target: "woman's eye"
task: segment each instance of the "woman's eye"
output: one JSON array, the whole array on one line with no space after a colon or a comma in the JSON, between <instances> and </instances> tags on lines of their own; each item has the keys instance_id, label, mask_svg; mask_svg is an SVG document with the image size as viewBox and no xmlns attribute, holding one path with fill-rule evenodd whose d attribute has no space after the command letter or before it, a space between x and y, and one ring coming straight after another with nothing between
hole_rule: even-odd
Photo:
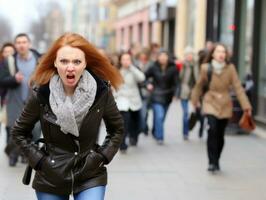
<instances>
[{"instance_id":1,"label":"woman's eye","mask_svg":"<svg viewBox=\"0 0 266 200\"><path fill-rule=\"evenodd\" d=\"M81 64L81 60L73 60L73 64L76 65L77 65Z\"/></svg>"},{"instance_id":2,"label":"woman's eye","mask_svg":"<svg viewBox=\"0 0 266 200\"><path fill-rule=\"evenodd\" d=\"M61 59L60 62L61 63L65 65L69 63L70 62L66 59Z\"/></svg>"}]
</instances>

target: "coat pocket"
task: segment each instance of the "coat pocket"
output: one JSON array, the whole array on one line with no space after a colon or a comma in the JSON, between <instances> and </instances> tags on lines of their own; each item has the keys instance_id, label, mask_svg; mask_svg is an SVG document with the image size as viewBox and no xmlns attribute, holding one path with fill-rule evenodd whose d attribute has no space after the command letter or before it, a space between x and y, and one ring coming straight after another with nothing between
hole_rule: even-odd
<instances>
[{"instance_id":1,"label":"coat pocket","mask_svg":"<svg viewBox=\"0 0 266 200\"><path fill-rule=\"evenodd\" d=\"M67 163L63 160L61 161L50 156L46 156L43 161L39 171L40 171L44 178L48 180L51 183L56 185L60 185L66 183L66 181L70 181L71 180L67 172Z\"/></svg>"},{"instance_id":2,"label":"coat pocket","mask_svg":"<svg viewBox=\"0 0 266 200\"><path fill-rule=\"evenodd\" d=\"M86 156L85 156L81 162L83 164L79 165L81 166L78 171L77 174L78 177L86 178L91 177L98 168L102 165L103 161L103 160L102 156L98 153L94 151L92 151Z\"/></svg>"}]
</instances>

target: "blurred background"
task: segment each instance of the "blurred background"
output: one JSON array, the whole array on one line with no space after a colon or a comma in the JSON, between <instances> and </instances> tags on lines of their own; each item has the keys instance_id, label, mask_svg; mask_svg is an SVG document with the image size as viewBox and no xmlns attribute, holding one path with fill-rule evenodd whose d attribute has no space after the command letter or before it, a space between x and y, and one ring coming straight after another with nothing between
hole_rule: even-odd
<instances>
[{"instance_id":1,"label":"blurred background","mask_svg":"<svg viewBox=\"0 0 266 200\"><path fill-rule=\"evenodd\" d=\"M191 46L196 53L205 46L205 42L209 40L214 42L219 41L227 45L232 55L232 61L237 66L240 77L243 82L246 73L251 73L255 81L254 108L257 120L265 124L266 110L266 101L265 97L266 91L266 42L265 38L266 32L266 17L263 11L266 7L264 0L245 0L241 1L235 0L95 0L91 1L85 0L48 0L44 1L32 0L25 0L21 1L13 0L0 0L0 43L8 41L13 41L13 37L18 33L25 32L29 34L32 40L33 46L41 52L45 52L52 42L60 35L65 32L76 32L81 34L98 47L106 49L109 52L116 52L129 49L131 45L138 43L143 47L150 47L151 44L155 43L177 57L182 59L184 55L185 46Z\"/></svg>"},{"instance_id":2,"label":"blurred background","mask_svg":"<svg viewBox=\"0 0 266 200\"><path fill-rule=\"evenodd\" d=\"M159 146L154 143L151 134L140 134L137 148L130 148L126 154L119 153L115 160L109 167L109 183L106 199L113 200L153 200L166 199L170 200L185 199L246 200L250 199L265 200L266 196L265 188L266 184L266 130L266 0L260 0L0 0L0 45L9 42L14 42L14 38L19 32L27 33L31 39L32 47L41 53L45 53L51 44L61 35L66 32L75 32L82 35L97 47L112 56L126 51L130 52L148 50L151 57L153 49L165 50L175 62L178 69L185 58L187 52L193 53L196 63L200 58L200 52L208 50L208 43L222 42L228 47L232 63L236 66L240 79L244 85L247 80L247 76L252 77L252 91L249 97L253 107L253 112L257 127L253 133L244 133L237 127L239 116L239 105L232 96L234 103L234 115L229 124L226 147L223 158L223 171L218 176L209 176L206 171L206 132L201 139L198 135L199 124L191 131L189 141L185 142L182 137L182 109L178 100L171 103L165 124L165 145ZM14 169L8 166L8 160L2 151L0 155L0 180L0 200L35 199L34 191L29 187L22 185L21 180L25 165L20 162ZM2 150L5 144L5 129L1 126L0 145ZM150 128L153 120L149 116L148 123ZM105 134L104 126L100 131Z\"/></svg>"}]
</instances>

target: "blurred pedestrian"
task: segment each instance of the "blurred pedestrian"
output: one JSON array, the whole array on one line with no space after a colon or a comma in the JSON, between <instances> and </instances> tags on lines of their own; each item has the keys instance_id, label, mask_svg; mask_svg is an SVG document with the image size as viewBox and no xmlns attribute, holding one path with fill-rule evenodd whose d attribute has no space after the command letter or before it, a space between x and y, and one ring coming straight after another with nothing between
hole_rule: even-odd
<instances>
[{"instance_id":1,"label":"blurred pedestrian","mask_svg":"<svg viewBox=\"0 0 266 200\"><path fill-rule=\"evenodd\" d=\"M198 105L200 97L202 94L203 88L207 81L208 74L208 70L212 69L211 80L208 89L205 93L203 100L203 111L207 118L208 130L207 148L208 152L209 164L208 171L214 172L220 170L219 162L224 145L224 134L225 130L228 120L232 115L232 102L229 91L232 86L235 91L238 99L241 105L242 109L246 112L251 115L251 106L249 101L238 77L238 75L234 65L229 62L229 57L227 49L223 44L218 43L214 47L210 53L205 61L206 63L201 66L201 71L199 79L196 85L193 90L192 95L192 102L195 107Z\"/></svg>"},{"instance_id":2,"label":"blurred pedestrian","mask_svg":"<svg viewBox=\"0 0 266 200\"><path fill-rule=\"evenodd\" d=\"M7 88L6 105L7 119L7 123L6 127L8 143L5 150L9 157L9 166L15 166L18 160L20 154L19 150L15 146L10 135L10 129L14 124L15 121L21 113L29 94L29 87L28 82L38 62L40 55L36 50L31 49L31 42L29 36L24 33L16 35L14 45L15 43L16 54L15 52L14 56L9 57L5 63L5 65L2 69L0 75L0 86ZM40 126L41 125L37 124L34 130L34 136L33 140L37 140L41 134ZM26 160L22 159L22 162L26 162Z\"/></svg>"},{"instance_id":3,"label":"blurred pedestrian","mask_svg":"<svg viewBox=\"0 0 266 200\"><path fill-rule=\"evenodd\" d=\"M142 47L140 43L136 42L131 44L129 49L128 52L131 56L131 58L133 65L135 65L136 67L137 63L137 58L139 54L142 50Z\"/></svg>"},{"instance_id":4,"label":"blurred pedestrian","mask_svg":"<svg viewBox=\"0 0 266 200\"><path fill-rule=\"evenodd\" d=\"M141 96L142 101L141 116L141 132L142 132L146 135L148 135L149 130L147 122L148 118L148 113L151 107L150 97L151 95L150 91L147 90L146 86L146 82L143 82L139 84L139 88ZM138 55L137 57L136 64L139 69L143 72L145 73L152 65L153 63L150 59L149 53L148 49L143 49Z\"/></svg>"},{"instance_id":5,"label":"blurred pedestrian","mask_svg":"<svg viewBox=\"0 0 266 200\"><path fill-rule=\"evenodd\" d=\"M204 62L207 58L208 55L212 50L214 46L214 44L211 40L207 40L205 44L205 47L198 52L198 69L199 73L201 71L201 67ZM204 130L205 126L204 125L205 119L204 115L202 111L202 107L200 106L198 106L196 109L196 114L198 119L200 123L200 126L198 134L199 138L201 138L203 137L203 133L205 129ZM199 105L202 105L202 99L200 99L200 103Z\"/></svg>"},{"instance_id":6,"label":"blurred pedestrian","mask_svg":"<svg viewBox=\"0 0 266 200\"><path fill-rule=\"evenodd\" d=\"M198 55L198 65L200 68L202 64L203 64L207 57L209 53L213 50L214 46L214 43L212 42L213 41L207 40L205 44L205 47L203 49L199 50Z\"/></svg>"},{"instance_id":7,"label":"blurred pedestrian","mask_svg":"<svg viewBox=\"0 0 266 200\"><path fill-rule=\"evenodd\" d=\"M170 60L167 52L163 50L159 52L157 61L155 62L153 66L148 69L145 74L147 79L152 79L147 85L147 89L151 92L151 102L154 116L153 125L153 134L156 140L159 145L163 144L164 138L164 123L168 108L174 96L176 89L178 81L178 71L176 68L174 61Z\"/></svg>"},{"instance_id":8,"label":"blurred pedestrian","mask_svg":"<svg viewBox=\"0 0 266 200\"><path fill-rule=\"evenodd\" d=\"M128 147L127 138L129 138L130 145L136 146L138 142L138 137L141 129L141 113L140 113L142 105L141 97L139 92L138 83L142 82L146 79L144 73L140 71L137 67L133 65L131 55L128 53L121 53L119 60L119 64L120 72L124 80L124 82L118 90L115 96L118 108L123 116L125 128L125 133L123 141L120 148L121 152L125 153Z\"/></svg>"},{"instance_id":9,"label":"blurred pedestrian","mask_svg":"<svg viewBox=\"0 0 266 200\"><path fill-rule=\"evenodd\" d=\"M198 75L197 65L195 64L194 57L194 53L192 48L190 47L186 47L185 52L185 59L183 63L181 71L179 76L180 80L180 89L179 98L181 99L181 103L183 112L183 138L184 140L188 140L189 134L189 103L191 91L196 82Z\"/></svg>"},{"instance_id":10,"label":"blurred pedestrian","mask_svg":"<svg viewBox=\"0 0 266 200\"><path fill-rule=\"evenodd\" d=\"M150 48L150 57L151 61L156 62L160 51L160 45L157 43L151 43Z\"/></svg>"},{"instance_id":11,"label":"blurred pedestrian","mask_svg":"<svg viewBox=\"0 0 266 200\"><path fill-rule=\"evenodd\" d=\"M15 48L13 44L9 42L5 43L4 43L0 51L0 70L1 72L1 68L5 66L4 65L5 59L6 59L10 56L14 55L15 51ZM0 130L3 130L1 129L1 125L2 123L6 124L6 114L5 103L5 99L6 93L7 91L5 87L0 87Z\"/></svg>"},{"instance_id":12,"label":"blurred pedestrian","mask_svg":"<svg viewBox=\"0 0 266 200\"><path fill-rule=\"evenodd\" d=\"M37 69L32 77L31 82L34 86L30 97L25 106L25 108L13 127L12 134L16 143L25 154L29 160L29 164L36 172L33 184L38 200L65 199L69 199L69 195L73 194L75 200L83 200L88 199L103 200L107 182L107 174L105 165L111 161L118 150L123 137L123 120L117 108L111 92L110 83L104 80L109 80L115 89L122 82L122 78L116 68L112 66L108 60L103 56L84 38L77 34L67 33L60 37L51 47L45 55L41 59ZM44 145L41 149L29 142L34 124L40 119L44 140ZM101 145L97 144L98 132L102 118L105 122L107 133L105 140Z\"/></svg>"}]
</instances>

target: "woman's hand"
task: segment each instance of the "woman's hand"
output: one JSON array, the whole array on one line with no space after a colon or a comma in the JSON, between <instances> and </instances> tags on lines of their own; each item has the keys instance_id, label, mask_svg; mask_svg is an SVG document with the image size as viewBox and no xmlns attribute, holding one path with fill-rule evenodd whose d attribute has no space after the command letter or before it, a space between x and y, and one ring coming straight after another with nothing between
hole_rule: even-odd
<instances>
[{"instance_id":1,"label":"woman's hand","mask_svg":"<svg viewBox=\"0 0 266 200\"><path fill-rule=\"evenodd\" d=\"M197 108L201 108L199 107L201 106L199 102L192 102L192 106L193 105L195 109Z\"/></svg>"},{"instance_id":2,"label":"woman's hand","mask_svg":"<svg viewBox=\"0 0 266 200\"><path fill-rule=\"evenodd\" d=\"M153 85L149 83L148 85L147 83L147 90L149 91L153 91L154 87Z\"/></svg>"},{"instance_id":3,"label":"woman's hand","mask_svg":"<svg viewBox=\"0 0 266 200\"><path fill-rule=\"evenodd\" d=\"M248 109L246 109L245 112L250 116L252 116L252 109L250 108Z\"/></svg>"}]
</instances>

